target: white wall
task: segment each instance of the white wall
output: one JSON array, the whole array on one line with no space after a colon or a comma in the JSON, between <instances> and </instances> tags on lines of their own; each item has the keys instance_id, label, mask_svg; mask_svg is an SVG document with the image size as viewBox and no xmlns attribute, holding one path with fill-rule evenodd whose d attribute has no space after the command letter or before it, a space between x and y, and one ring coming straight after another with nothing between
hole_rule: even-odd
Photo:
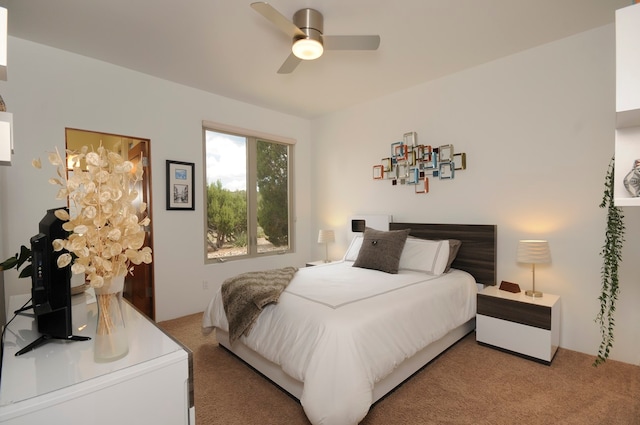
<instances>
[{"instance_id":1,"label":"white wall","mask_svg":"<svg viewBox=\"0 0 640 425\"><path fill-rule=\"evenodd\" d=\"M539 290L560 295L562 306L561 347L595 354L600 341L599 330L594 321L599 305L601 259L599 253L604 241L605 213L599 206L603 195L605 173L614 149L615 72L614 57L614 26L610 25L499 60L315 120L312 124L313 187L315 220L321 226L337 228L336 241L330 248L332 257L339 257L346 247L347 216L359 213L384 213L393 215L394 221L498 224L498 280L517 281L524 290L531 285L531 266L516 264L516 247L518 239L541 238L549 240L553 264L536 268L536 286ZM372 179L372 166L389 155L389 146L410 131L417 131L419 143L434 145L453 144L456 151L467 153L468 168L449 181L431 180L430 193L423 195L415 194L413 187L392 187L390 181ZM616 316L616 338L612 358L634 363L640 362L639 320L640 282L640 264L637 260L640 244L635 236L640 228L640 209L627 208L627 234L621 278L621 294ZM629 168L633 164L617 164Z\"/></svg>"},{"instance_id":2,"label":"white wall","mask_svg":"<svg viewBox=\"0 0 640 425\"><path fill-rule=\"evenodd\" d=\"M0 167L0 227L2 259L14 253L37 232L37 224L47 209L61 205L55 198L55 188L46 182L56 171L46 162L46 151L64 148L65 127L69 127L151 139L155 287L157 320L164 320L202 311L218 286L225 278L252 269L304 264L310 256L310 173L308 169L310 150L310 122L306 120L264 109L161 80L88 58L10 37L8 81L0 83L0 92L14 117L16 153L11 167ZM295 152L296 192L295 254L271 257L256 261L237 261L204 266L203 168L202 119L297 139ZM165 163L167 159L194 162L196 174L196 211L165 211ZM29 279L17 279L17 273L13 270L4 273L7 298L12 294L29 292ZM37 157L43 158L43 170L31 168L31 160ZM210 289L202 289L205 279Z\"/></svg>"}]
</instances>

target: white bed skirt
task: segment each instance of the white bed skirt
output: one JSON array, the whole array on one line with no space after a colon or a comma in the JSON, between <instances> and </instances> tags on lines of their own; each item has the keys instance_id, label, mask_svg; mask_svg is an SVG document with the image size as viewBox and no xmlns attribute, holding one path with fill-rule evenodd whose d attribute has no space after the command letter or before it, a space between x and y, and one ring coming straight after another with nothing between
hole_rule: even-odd
<instances>
[{"instance_id":1,"label":"white bed skirt","mask_svg":"<svg viewBox=\"0 0 640 425\"><path fill-rule=\"evenodd\" d=\"M436 357L475 329L475 317L450 331L443 337L427 346L403 362L388 375L375 384L373 392L373 404L379 400L405 381ZM216 339L220 345L247 363L292 396L299 400L302 394L303 383L286 374L280 366L266 359L245 345L241 341L237 341L232 348L229 342L229 333L216 327Z\"/></svg>"}]
</instances>

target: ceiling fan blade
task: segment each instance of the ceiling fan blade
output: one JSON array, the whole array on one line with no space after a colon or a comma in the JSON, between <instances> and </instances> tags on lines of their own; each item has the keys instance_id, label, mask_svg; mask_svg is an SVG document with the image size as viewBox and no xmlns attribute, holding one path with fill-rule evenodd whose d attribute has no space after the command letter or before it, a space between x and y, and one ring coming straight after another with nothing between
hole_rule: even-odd
<instances>
[{"instance_id":1,"label":"ceiling fan blade","mask_svg":"<svg viewBox=\"0 0 640 425\"><path fill-rule=\"evenodd\" d=\"M298 65L302 60L294 55L292 52L285 61L277 72L279 74L288 74L292 72L293 72Z\"/></svg>"},{"instance_id":2,"label":"ceiling fan blade","mask_svg":"<svg viewBox=\"0 0 640 425\"><path fill-rule=\"evenodd\" d=\"M255 2L250 5L253 9L275 25L282 31L286 33L290 38L299 37L303 37L306 35L301 30L288 19L266 2Z\"/></svg>"},{"instance_id":3,"label":"ceiling fan blade","mask_svg":"<svg viewBox=\"0 0 640 425\"><path fill-rule=\"evenodd\" d=\"M346 36L323 36L323 42L325 50L377 50L380 43L380 36L376 35L365 35L361 36L355 35L348 35Z\"/></svg>"}]
</instances>

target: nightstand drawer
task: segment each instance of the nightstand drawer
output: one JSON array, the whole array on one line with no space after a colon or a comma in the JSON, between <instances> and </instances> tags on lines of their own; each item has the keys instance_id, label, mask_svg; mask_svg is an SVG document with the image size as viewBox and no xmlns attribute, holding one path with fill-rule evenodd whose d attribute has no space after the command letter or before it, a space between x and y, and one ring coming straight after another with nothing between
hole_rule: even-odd
<instances>
[{"instance_id":1,"label":"nightstand drawer","mask_svg":"<svg viewBox=\"0 0 640 425\"><path fill-rule=\"evenodd\" d=\"M552 341L553 336L550 331L545 330L495 318L481 315L476 316L477 336L477 341L490 346L496 347L531 358L540 360L548 364L550 363L557 349L557 343Z\"/></svg>"},{"instance_id":2,"label":"nightstand drawer","mask_svg":"<svg viewBox=\"0 0 640 425\"><path fill-rule=\"evenodd\" d=\"M477 313L485 316L492 317L539 328L549 330L551 329L551 308L547 306L511 300L488 295L484 295L480 293L477 299Z\"/></svg>"}]
</instances>

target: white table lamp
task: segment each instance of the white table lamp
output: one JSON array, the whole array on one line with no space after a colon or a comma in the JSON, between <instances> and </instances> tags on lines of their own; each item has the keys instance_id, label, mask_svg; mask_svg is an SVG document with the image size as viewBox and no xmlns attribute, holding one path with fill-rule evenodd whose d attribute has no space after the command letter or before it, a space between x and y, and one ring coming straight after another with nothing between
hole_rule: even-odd
<instances>
[{"instance_id":1,"label":"white table lamp","mask_svg":"<svg viewBox=\"0 0 640 425\"><path fill-rule=\"evenodd\" d=\"M520 240L518 245L517 256L517 262L522 263L530 263L532 266L532 278L533 285L532 290L525 291L525 295L533 297L542 297L543 293L535 290L535 264L551 263L549 246L548 242L544 240Z\"/></svg>"},{"instance_id":2,"label":"white table lamp","mask_svg":"<svg viewBox=\"0 0 640 425\"><path fill-rule=\"evenodd\" d=\"M318 243L324 243L325 245L325 262L329 263L328 252L328 243L332 243L335 242L335 235L333 230L320 230L318 236Z\"/></svg>"}]
</instances>

